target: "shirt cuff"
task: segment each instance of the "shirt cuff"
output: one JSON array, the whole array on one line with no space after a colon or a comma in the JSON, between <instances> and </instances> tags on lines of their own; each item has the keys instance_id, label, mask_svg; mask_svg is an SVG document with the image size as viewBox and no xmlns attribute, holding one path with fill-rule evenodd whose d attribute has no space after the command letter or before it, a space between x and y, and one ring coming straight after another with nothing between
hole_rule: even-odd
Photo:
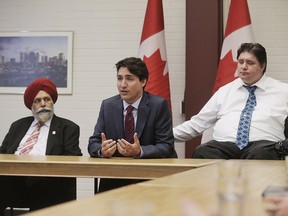
<instances>
[{"instance_id":1,"label":"shirt cuff","mask_svg":"<svg viewBox=\"0 0 288 216\"><path fill-rule=\"evenodd\" d=\"M141 158L144 154L142 147L140 147L140 156L134 156L135 159L137 159Z\"/></svg>"},{"instance_id":2,"label":"shirt cuff","mask_svg":"<svg viewBox=\"0 0 288 216\"><path fill-rule=\"evenodd\" d=\"M102 153L101 155L101 150L100 148L97 152L97 155L102 158L103 158Z\"/></svg>"}]
</instances>

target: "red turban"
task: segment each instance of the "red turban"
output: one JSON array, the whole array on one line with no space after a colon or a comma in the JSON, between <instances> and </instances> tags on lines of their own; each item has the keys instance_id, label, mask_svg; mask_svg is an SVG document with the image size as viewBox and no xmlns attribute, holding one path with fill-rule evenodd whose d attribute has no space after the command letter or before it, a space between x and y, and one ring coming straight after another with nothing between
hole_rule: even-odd
<instances>
[{"instance_id":1,"label":"red turban","mask_svg":"<svg viewBox=\"0 0 288 216\"><path fill-rule=\"evenodd\" d=\"M39 78L29 84L25 91L24 96L24 102L27 108L30 109L32 108L33 101L40 90L42 90L49 94L55 104L56 100L57 102L58 95L56 86L53 82L48 79L44 78Z\"/></svg>"}]
</instances>

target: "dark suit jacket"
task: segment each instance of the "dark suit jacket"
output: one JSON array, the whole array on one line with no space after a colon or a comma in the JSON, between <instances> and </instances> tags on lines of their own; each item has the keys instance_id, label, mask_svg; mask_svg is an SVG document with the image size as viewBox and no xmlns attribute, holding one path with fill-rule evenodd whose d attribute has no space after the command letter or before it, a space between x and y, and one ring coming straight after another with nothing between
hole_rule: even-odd
<instances>
[{"instance_id":1,"label":"dark suit jacket","mask_svg":"<svg viewBox=\"0 0 288 216\"><path fill-rule=\"evenodd\" d=\"M178 157L174 148L174 140L172 128L172 119L168 104L163 98L144 92L140 103L138 109L136 128L137 135L139 139L143 152L143 156L140 158L165 158ZM91 157L99 157L98 150L101 149L102 142L101 137L101 132L105 133L107 139L111 139L116 140L124 137L123 102L119 94L103 101L100 110L99 116L94 131L94 133L89 139L88 151ZM117 150L113 156L121 156Z\"/></svg>"},{"instance_id":2,"label":"dark suit jacket","mask_svg":"<svg viewBox=\"0 0 288 216\"><path fill-rule=\"evenodd\" d=\"M33 209L35 209L55 204L74 199L76 198L76 178L53 178L33 177L4 177L6 180L2 178L0 179L1 195L4 187L8 190L6 186L1 183L5 182L8 184L11 184L10 192L16 186L11 183L15 180L18 186L20 182L27 188L26 194L11 197L9 204L15 201L16 205L25 201ZM81 150L79 147L79 143L80 129L78 125L71 121L54 115L52 119L49 131L47 143L46 155L71 155L80 156L82 155ZM16 121L12 124L0 148L0 154L14 154L18 147L22 139L26 133L34 119L34 117L26 117ZM2 201L8 199L6 195L6 198L0 199ZM27 198L19 198L23 195ZM17 193L16 189L15 193Z\"/></svg>"},{"instance_id":3,"label":"dark suit jacket","mask_svg":"<svg viewBox=\"0 0 288 216\"><path fill-rule=\"evenodd\" d=\"M138 109L136 128L137 135L139 139L143 154L140 158L176 158L177 154L174 148L174 140L172 128L172 119L168 104L163 98L144 92L140 103ZM98 152L101 148L102 143L101 132L105 133L107 139L111 139L116 140L124 137L123 102L119 94L103 101L100 110L99 116L93 134L89 139L88 151L91 157L99 157ZM142 180L112 179L100 179L99 189L97 192L97 180L95 180L95 193L104 191L138 182ZM122 155L116 150L113 156L116 157L121 157Z\"/></svg>"}]
</instances>

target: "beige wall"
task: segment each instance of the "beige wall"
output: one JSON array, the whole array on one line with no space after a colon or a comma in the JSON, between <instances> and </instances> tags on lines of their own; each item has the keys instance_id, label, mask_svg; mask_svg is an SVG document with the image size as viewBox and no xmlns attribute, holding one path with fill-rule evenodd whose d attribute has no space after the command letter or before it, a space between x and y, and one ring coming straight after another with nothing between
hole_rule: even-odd
<instances>
[{"instance_id":1,"label":"beige wall","mask_svg":"<svg viewBox=\"0 0 288 216\"><path fill-rule=\"evenodd\" d=\"M83 153L87 155L87 140L92 133L98 115L100 104L102 100L117 93L116 84L116 75L114 64L119 60L126 57L137 55L147 0L60 0L52 0L48 1L38 0L0 0L0 32L35 31L70 31L74 32L73 57L73 95L60 95L55 107L55 113L60 116L68 118L80 125L81 131L80 143ZM268 52L268 69L267 74L288 82L288 74L287 70L288 58L287 52L288 44L288 0L248 0L252 21L254 27L256 39L266 47ZM171 89L173 120L174 125L181 123L184 119L180 111L180 104L184 95L185 61L185 0L163 0L167 50ZM23 94L7 95L0 94L1 105L0 110L0 141L5 136L11 123L21 117L30 115L30 111L26 109L23 103ZM92 196L92 179L78 179L79 189L78 198ZM176 143L176 149L180 157L184 157L184 143ZM228 5L225 0L224 7Z\"/></svg>"},{"instance_id":2,"label":"beige wall","mask_svg":"<svg viewBox=\"0 0 288 216\"><path fill-rule=\"evenodd\" d=\"M74 35L73 54L73 95L60 95L55 107L55 114L70 119L80 125L81 131L80 143L84 154L88 156L87 149L88 138L92 135L102 100L117 93L116 84L116 71L114 64L120 59L131 56L137 56L147 0L60 0L52 0L48 1L38 0L0 0L0 32L35 31L73 31ZM165 24L169 70L170 72L174 124L182 121L179 105L183 97L185 58L185 0L164 0ZM0 95L1 102L0 141L5 136L11 123L21 117L30 115L30 111L23 105L23 95ZM78 181L80 186L79 197L92 196L91 179L82 179ZM178 145L177 150L180 156L184 156L184 145Z\"/></svg>"}]
</instances>

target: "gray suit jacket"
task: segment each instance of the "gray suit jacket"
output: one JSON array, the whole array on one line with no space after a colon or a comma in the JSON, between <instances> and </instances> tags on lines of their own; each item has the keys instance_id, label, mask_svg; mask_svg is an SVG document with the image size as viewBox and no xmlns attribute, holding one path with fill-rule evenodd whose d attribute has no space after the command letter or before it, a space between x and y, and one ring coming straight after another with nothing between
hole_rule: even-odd
<instances>
[{"instance_id":1,"label":"gray suit jacket","mask_svg":"<svg viewBox=\"0 0 288 216\"><path fill-rule=\"evenodd\" d=\"M143 152L143 156L140 158L167 158L178 157L174 148L174 140L172 128L172 119L168 104L163 98L153 95L147 92L144 92L138 108L138 111L136 127L136 132L140 142ZM123 102L119 94L103 101L100 110L99 116L93 134L89 139L88 151L91 157L99 157L97 153L101 146L102 142L101 137L101 132L105 133L107 139L111 139L116 140L124 137ZM113 156L121 156L117 150Z\"/></svg>"}]
</instances>

